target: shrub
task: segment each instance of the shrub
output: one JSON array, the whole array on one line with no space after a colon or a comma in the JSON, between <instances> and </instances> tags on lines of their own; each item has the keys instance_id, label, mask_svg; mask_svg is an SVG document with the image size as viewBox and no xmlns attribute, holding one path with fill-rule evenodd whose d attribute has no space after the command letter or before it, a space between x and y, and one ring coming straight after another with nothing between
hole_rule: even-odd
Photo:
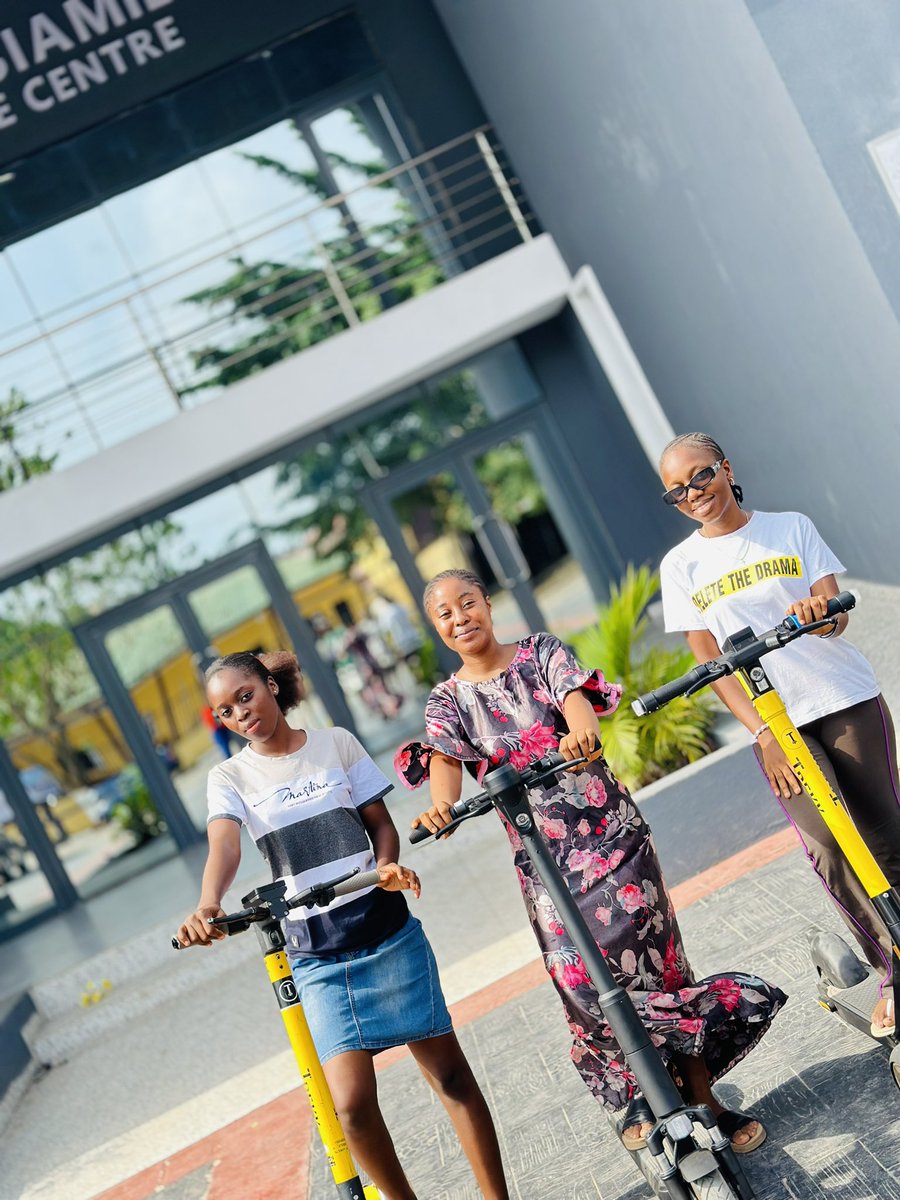
<instances>
[{"instance_id":1,"label":"shrub","mask_svg":"<svg viewBox=\"0 0 900 1200\"><path fill-rule=\"evenodd\" d=\"M134 835L136 847L166 831L165 822L161 816L137 767L132 764L124 769L118 779L119 791L119 799L111 811L112 818L122 829Z\"/></svg>"},{"instance_id":2,"label":"shrub","mask_svg":"<svg viewBox=\"0 0 900 1200\"><path fill-rule=\"evenodd\" d=\"M608 680L623 684L623 697L614 715L601 719L601 734L605 754L615 774L630 788L639 787L707 754L713 747L711 731L715 716L715 701L708 691L674 700L658 712L639 718L629 706L635 697L691 669L696 663L687 646L673 648L649 641L647 607L659 592L659 575L645 566L637 568L630 564L620 584L610 586L610 601L598 609L598 622L569 639L582 666L592 668L599 667Z\"/></svg>"}]
</instances>

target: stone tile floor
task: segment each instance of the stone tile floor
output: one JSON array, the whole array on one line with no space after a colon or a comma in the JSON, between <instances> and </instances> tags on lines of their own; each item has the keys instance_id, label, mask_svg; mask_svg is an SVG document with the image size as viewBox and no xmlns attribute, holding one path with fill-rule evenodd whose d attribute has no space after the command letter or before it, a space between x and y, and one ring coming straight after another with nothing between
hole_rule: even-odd
<instances>
[{"instance_id":1,"label":"stone tile floor","mask_svg":"<svg viewBox=\"0 0 900 1200\"><path fill-rule=\"evenodd\" d=\"M681 916L682 930L695 969L701 976L727 967L751 969L788 990L791 999L760 1046L717 1087L723 1102L757 1111L769 1130L769 1142L742 1161L760 1200L900 1200L900 1101L882 1047L845 1026L816 1003L813 974L805 947L805 930L815 922L833 930L839 927L821 887L796 851L689 907ZM460 1039L485 1089L498 1127L513 1194L518 1200L633 1200L652 1195L568 1060L568 1037L555 994L548 984L530 991L460 1028ZM443 1113L407 1056L380 1072L379 1085L386 1118L412 1182L422 1200L475 1200L478 1194ZM335 1191L321 1152L314 1146L309 1198L327 1200Z\"/></svg>"}]
</instances>

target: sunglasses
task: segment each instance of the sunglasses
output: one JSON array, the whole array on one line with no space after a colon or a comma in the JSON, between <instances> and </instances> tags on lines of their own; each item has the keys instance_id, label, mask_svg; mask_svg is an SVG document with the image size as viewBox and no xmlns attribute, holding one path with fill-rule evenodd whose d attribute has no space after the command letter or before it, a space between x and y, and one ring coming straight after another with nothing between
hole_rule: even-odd
<instances>
[{"instance_id":1,"label":"sunglasses","mask_svg":"<svg viewBox=\"0 0 900 1200\"><path fill-rule=\"evenodd\" d=\"M711 483L723 465L724 460L718 460L710 466L703 469L693 476L686 485L678 485L663 494L662 499L668 505L679 505L687 499L689 490L702 491Z\"/></svg>"}]
</instances>

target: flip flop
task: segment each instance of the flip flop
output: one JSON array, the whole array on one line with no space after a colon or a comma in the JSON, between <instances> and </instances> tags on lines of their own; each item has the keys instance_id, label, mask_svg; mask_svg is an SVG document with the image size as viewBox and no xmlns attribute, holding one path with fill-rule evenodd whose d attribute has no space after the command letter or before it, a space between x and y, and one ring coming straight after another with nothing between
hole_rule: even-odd
<instances>
[{"instance_id":1,"label":"flip flop","mask_svg":"<svg viewBox=\"0 0 900 1200\"><path fill-rule=\"evenodd\" d=\"M626 1149L630 1151L636 1151L646 1146L646 1136L640 1132L640 1126L647 1123L655 1123L656 1119L647 1101L641 1096L634 1096L627 1107L623 1120L621 1140Z\"/></svg>"},{"instance_id":2,"label":"flip flop","mask_svg":"<svg viewBox=\"0 0 900 1200\"><path fill-rule=\"evenodd\" d=\"M732 1150L738 1154L746 1154L752 1152L765 1142L767 1133L759 1118L751 1114L746 1114L732 1110L724 1110L716 1116L717 1123L722 1132L732 1141ZM757 1122L758 1130L747 1142L740 1144L734 1144L733 1139L735 1134L753 1122Z\"/></svg>"}]
</instances>

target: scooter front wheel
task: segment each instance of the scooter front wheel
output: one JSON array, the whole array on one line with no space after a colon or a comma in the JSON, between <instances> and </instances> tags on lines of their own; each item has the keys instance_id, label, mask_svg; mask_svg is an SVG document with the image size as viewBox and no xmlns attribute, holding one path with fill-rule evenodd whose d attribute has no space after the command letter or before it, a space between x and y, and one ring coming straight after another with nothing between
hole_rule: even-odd
<instances>
[{"instance_id":1,"label":"scooter front wheel","mask_svg":"<svg viewBox=\"0 0 900 1200\"><path fill-rule=\"evenodd\" d=\"M714 1173L690 1184L689 1186L696 1200L741 1200L741 1194L733 1185L720 1171L716 1169Z\"/></svg>"}]
</instances>

